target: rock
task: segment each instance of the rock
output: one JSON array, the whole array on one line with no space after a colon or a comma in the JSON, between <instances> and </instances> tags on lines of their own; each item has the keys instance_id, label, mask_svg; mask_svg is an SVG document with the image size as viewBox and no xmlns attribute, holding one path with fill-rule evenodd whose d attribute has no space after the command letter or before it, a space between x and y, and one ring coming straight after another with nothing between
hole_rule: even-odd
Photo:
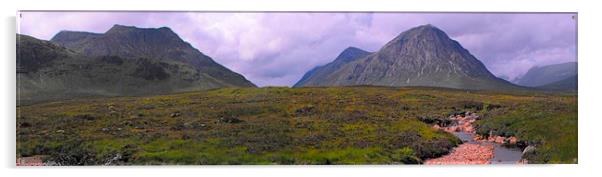
<instances>
[{"instance_id":1,"label":"rock","mask_svg":"<svg viewBox=\"0 0 602 177\"><path fill-rule=\"evenodd\" d=\"M120 160L121 158L122 160L122 155L119 153L117 153L114 157L109 160L104 164L105 166L112 165L116 162Z\"/></svg>"},{"instance_id":2,"label":"rock","mask_svg":"<svg viewBox=\"0 0 602 177\"><path fill-rule=\"evenodd\" d=\"M62 130L57 130L56 133L64 133L66 131Z\"/></svg>"},{"instance_id":3,"label":"rock","mask_svg":"<svg viewBox=\"0 0 602 177\"><path fill-rule=\"evenodd\" d=\"M523 149L522 156L525 156L527 154L533 153L536 149L537 148L531 145L527 146L524 150Z\"/></svg>"},{"instance_id":4,"label":"rock","mask_svg":"<svg viewBox=\"0 0 602 177\"><path fill-rule=\"evenodd\" d=\"M476 134L473 139L473 140L478 141L485 139L481 136L482 135Z\"/></svg>"},{"instance_id":5,"label":"rock","mask_svg":"<svg viewBox=\"0 0 602 177\"><path fill-rule=\"evenodd\" d=\"M464 132L465 131L469 133L474 133L475 131L473 127L472 126L468 126L464 128Z\"/></svg>"},{"instance_id":6,"label":"rock","mask_svg":"<svg viewBox=\"0 0 602 177\"><path fill-rule=\"evenodd\" d=\"M226 116L228 117L220 117L219 121L225 123L239 123L243 121L235 117L231 116Z\"/></svg>"},{"instance_id":7,"label":"rock","mask_svg":"<svg viewBox=\"0 0 602 177\"><path fill-rule=\"evenodd\" d=\"M459 131L457 126L451 126L453 127L449 127L445 129L447 132L455 132Z\"/></svg>"},{"instance_id":8,"label":"rock","mask_svg":"<svg viewBox=\"0 0 602 177\"><path fill-rule=\"evenodd\" d=\"M508 141L507 140L508 144L514 145L517 144L518 140L516 137L512 136L513 137L510 137L507 139Z\"/></svg>"},{"instance_id":9,"label":"rock","mask_svg":"<svg viewBox=\"0 0 602 177\"><path fill-rule=\"evenodd\" d=\"M181 116L181 114L178 110L177 112L174 112L170 114L170 117L174 118L177 117Z\"/></svg>"},{"instance_id":10,"label":"rock","mask_svg":"<svg viewBox=\"0 0 602 177\"><path fill-rule=\"evenodd\" d=\"M496 136L494 142L501 144L503 144L505 139L505 138L500 136Z\"/></svg>"},{"instance_id":11,"label":"rock","mask_svg":"<svg viewBox=\"0 0 602 177\"><path fill-rule=\"evenodd\" d=\"M101 131L106 132L111 130L108 128L102 128Z\"/></svg>"}]
</instances>

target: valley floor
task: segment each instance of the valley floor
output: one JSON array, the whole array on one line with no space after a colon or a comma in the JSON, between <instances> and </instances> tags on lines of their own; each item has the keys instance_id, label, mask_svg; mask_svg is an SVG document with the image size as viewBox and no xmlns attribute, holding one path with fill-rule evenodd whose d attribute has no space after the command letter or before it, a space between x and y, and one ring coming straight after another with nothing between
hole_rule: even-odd
<instances>
[{"instance_id":1,"label":"valley floor","mask_svg":"<svg viewBox=\"0 0 602 177\"><path fill-rule=\"evenodd\" d=\"M62 165L129 165L174 164L196 165L203 164L420 164L459 151L454 149L476 150L470 143L464 143L452 133L441 127L449 127L451 115L462 115L468 111L480 115L471 124L474 135L484 139L500 139L501 143L511 144L525 150L523 157L530 163L577 163L577 97L573 95L560 95L536 93L523 93L519 94L469 91L428 88L347 87L320 88L229 88L169 95L86 99L53 102L17 107L17 159L39 160L47 164ZM489 149L475 148L479 151L489 151Z\"/></svg>"}]
</instances>

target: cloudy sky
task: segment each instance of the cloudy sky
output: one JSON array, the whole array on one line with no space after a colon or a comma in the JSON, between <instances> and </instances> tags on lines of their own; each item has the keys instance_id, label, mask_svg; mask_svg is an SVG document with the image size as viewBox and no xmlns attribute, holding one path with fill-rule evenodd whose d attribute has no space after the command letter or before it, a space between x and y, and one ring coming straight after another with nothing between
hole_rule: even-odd
<instances>
[{"instance_id":1,"label":"cloudy sky","mask_svg":"<svg viewBox=\"0 0 602 177\"><path fill-rule=\"evenodd\" d=\"M576 61L576 25L575 14L551 14L547 13L533 14L498 13L213 13L191 12L21 12L17 29L19 33L33 36L40 39L48 40L61 30L84 31L103 33L116 24L149 28L169 27L186 41L219 63L241 74L259 86L290 86L300 79L305 72L316 66L325 64L333 60L341 51L350 46L361 48L368 51L376 51L400 33L412 27L424 24L431 24L445 31L452 39L456 40L486 65L491 72L498 76L512 79L523 74L531 67L572 61Z\"/></svg>"}]
</instances>

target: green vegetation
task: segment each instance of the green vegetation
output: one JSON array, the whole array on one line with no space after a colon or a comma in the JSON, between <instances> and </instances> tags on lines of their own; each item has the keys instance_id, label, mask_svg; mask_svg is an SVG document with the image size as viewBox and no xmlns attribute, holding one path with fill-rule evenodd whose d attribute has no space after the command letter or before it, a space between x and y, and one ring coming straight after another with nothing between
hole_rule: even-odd
<instances>
[{"instance_id":1,"label":"green vegetation","mask_svg":"<svg viewBox=\"0 0 602 177\"><path fill-rule=\"evenodd\" d=\"M526 155L530 163L577 163L577 133L577 124L578 120L577 115L577 98L574 96L542 96L530 98L529 101L516 101L510 107L506 107L485 113L483 120L477 122L477 132L485 136L496 135L508 137L515 136L522 140L522 146L532 145L538 148L535 151Z\"/></svg>"},{"instance_id":2,"label":"green vegetation","mask_svg":"<svg viewBox=\"0 0 602 177\"><path fill-rule=\"evenodd\" d=\"M527 94L508 94L427 88L348 87L318 88L228 88L160 96L83 99L45 103L17 107L17 157L44 155L51 161L64 165L83 165L210 164L413 164L446 154L461 141L451 134L435 129L421 121L426 117L434 122L456 112L470 110L484 115L485 119L478 121L479 133L492 131L497 134L516 135L519 139L538 143L536 153L528 157L530 161L548 163L564 162L572 163L577 156L577 109L575 96Z\"/></svg>"}]
</instances>

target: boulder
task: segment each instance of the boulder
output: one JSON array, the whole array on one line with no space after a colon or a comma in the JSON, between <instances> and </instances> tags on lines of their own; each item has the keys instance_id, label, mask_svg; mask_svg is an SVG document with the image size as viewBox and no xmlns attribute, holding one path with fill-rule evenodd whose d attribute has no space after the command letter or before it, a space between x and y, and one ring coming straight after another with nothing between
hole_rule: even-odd
<instances>
[{"instance_id":1,"label":"boulder","mask_svg":"<svg viewBox=\"0 0 602 177\"><path fill-rule=\"evenodd\" d=\"M500 136L496 136L495 138L495 142L501 144L503 144L505 142L505 138Z\"/></svg>"},{"instance_id":2,"label":"boulder","mask_svg":"<svg viewBox=\"0 0 602 177\"><path fill-rule=\"evenodd\" d=\"M506 139L508 140L507 143L512 145L517 144L518 140L516 137L513 136Z\"/></svg>"},{"instance_id":3,"label":"boulder","mask_svg":"<svg viewBox=\"0 0 602 177\"><path fill-rule=\"evenodd\" d=\"M522 155L523 157L528 154L535 152L536 148L535 146L530 145L528 146L523 150Z\"/></svg>"}]
</instances>

